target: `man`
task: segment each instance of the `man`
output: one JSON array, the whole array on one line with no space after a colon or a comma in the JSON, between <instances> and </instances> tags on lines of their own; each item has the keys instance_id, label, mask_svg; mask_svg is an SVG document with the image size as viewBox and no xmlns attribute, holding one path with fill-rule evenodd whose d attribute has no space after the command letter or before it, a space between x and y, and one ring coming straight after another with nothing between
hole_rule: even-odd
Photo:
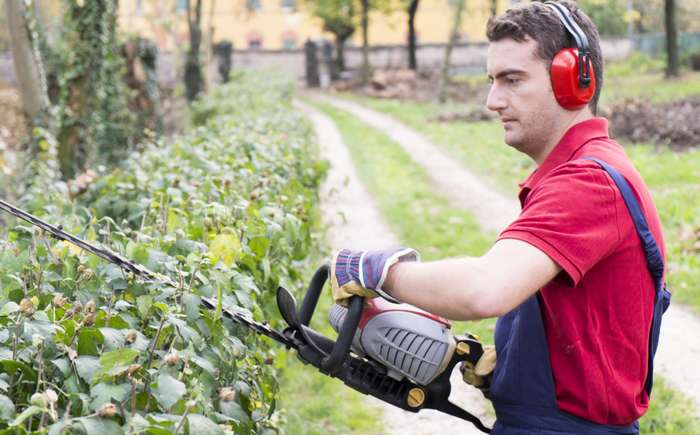
<instances>
[{"instance_id":1,"label":"man","mask_svg":"<svg viewBox=\"0 0 700 435\"><path fill-rule=\"evenodd\" d=\"M486 106L500 116L507 144L532 158L538 167L520 186L521 213L483 257L449 259L424 263L418 262L418 254L412 249L358 252L341 250L334 259L331 278L335 299L342 302L352 295L380 296L405 302L450 319L463 320L499 317L495 332L496 353L488 351L475 370L466 367L465 380L488 391L498 417L493 433L513 434L588 433L638 433L637 419L647 411L652 381L652 363L661 315L670 297L663 284L664 245L659 218L649 192L622 148L608 137L607 120L594 117L603 79L598 33L591 20L570 1L555 4L529 3L489 20L487 72L492 83Z\"/></svg>"}]
</instances>

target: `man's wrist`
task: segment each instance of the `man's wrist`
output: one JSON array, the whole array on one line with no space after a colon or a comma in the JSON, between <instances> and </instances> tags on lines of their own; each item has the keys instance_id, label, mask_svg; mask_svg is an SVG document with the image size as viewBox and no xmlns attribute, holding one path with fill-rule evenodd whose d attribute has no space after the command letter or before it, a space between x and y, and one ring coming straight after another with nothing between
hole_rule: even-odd
<instances>
[{"instance_id":1,"label":"man's wrist","mask_svg":"<svg viewBox=\"0 0 700 435\"><path fill-rule=\"evenodd\" d=\"M385 292L393 296L396 288L400 287L399 281L399 277L401 274L400 270L406 265L406 263L398 262L391 266L388 270L387 276L384 283L383 287L382 287Z\"/></svg>"}]
</instances>

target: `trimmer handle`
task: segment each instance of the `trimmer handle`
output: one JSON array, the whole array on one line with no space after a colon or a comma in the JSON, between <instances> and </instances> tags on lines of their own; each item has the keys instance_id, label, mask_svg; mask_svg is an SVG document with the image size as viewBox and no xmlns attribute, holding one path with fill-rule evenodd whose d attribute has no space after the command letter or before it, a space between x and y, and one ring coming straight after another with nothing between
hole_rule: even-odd
<instances>
[{"instance_id":1,"label":"trimmer handle","mask_svg":"<svg viewBox=\"0 0 700 435\"><path fill-rule=\"evenodd\" d=\"M337 339L333 346L331 353L323 358L321 365L321 369L332 375L341 368L344 361L349 352L354 336L359 324L364 304L364 298L359 296L353 296L350 300L348 312L341 328ZM299 319L302 325L308 327L316 307L325 283L329 278L330 270L330 265L326 263L317 269L311 280L299 311Z\"/></svg>"}]
</instances>

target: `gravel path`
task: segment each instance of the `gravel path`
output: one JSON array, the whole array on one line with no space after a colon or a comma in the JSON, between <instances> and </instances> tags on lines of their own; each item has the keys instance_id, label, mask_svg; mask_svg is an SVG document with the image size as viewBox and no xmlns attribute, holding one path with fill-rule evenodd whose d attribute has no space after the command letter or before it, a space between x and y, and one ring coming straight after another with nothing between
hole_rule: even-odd
<instances>
[{"instance_id":1,"label":"gravel path","mask_svg":"<svg viewBox=\"0 0 700 435\"><path fill-rule=\"evenodd\" d=\"M313 94L314 98L351 113L372 127L386 134L406 151L416 163L426 171L436 191L447 198L453 207L468 209L473 213L483 229L491 231L501 231L518 216L519 209L517 202L495 192L476 176L462 166L452 157L444 153L418 133L408 128L393 118L349 101L343 100L320 94Z\"/></svg>"},{"instance_id":2,"label":"gravel path","mask_svg":"<svg viewBox=\"0 0 700 435\"><path fill-rule=\"evenodd\" d=\"M504 227L516 217L519 209L515 201L509 201L500 194L488 188L473 175L421 136L403 124L392 118L354 103L325 95L313 94L313 97L342 109L350 112L371 126L387 134L404 148L427 172L440 192L458 206L472 210L484 229L498 230ZM700 416L700 319L689 308L674 302L664 317L661 334L661 339L655 360L655 371L663 376L671 386L694 400L696 407L696 414Z\"/></svg>"},{"instance_id":3,"label":"gravel path","mask_svg":"<svg viewBox=\"0 0 700 435\"><path fill-rule=\"evenodd\" d=\"M334 250L343 247L363 249L397 246L399 241L382 218L365 186L361 182L351 162L351 158L334 123L331 119L314 109L301 103L295 103L313 122L320 144L322 156L330 161L331 169L321 188L321 207L323 211L324 223L329 226L326 236L327 243ZM407 412L368 396L366 400L374 406L384 407L384 426L389 435L428 435L448 434L465 435L482 434L469 423L434 410L425 410L418 413ZM478 416L490 426L493 420L487 409L490 405L476 389L466 387L462 382L459 372L455 370L451 380L454 387L450 400Z\"/></svg>"}]
</instances>

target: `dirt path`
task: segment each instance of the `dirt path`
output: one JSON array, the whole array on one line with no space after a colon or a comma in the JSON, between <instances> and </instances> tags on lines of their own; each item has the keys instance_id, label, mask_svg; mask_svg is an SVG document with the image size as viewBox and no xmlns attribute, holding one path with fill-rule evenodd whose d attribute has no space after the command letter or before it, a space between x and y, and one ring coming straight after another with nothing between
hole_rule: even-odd
<instances>
[{"instance_id":1,"label":"dirt path","mask_svg":"<svg viewBox=\"0 0 700 435\"><path fill-rule=\"evenodd\" d=\"M381 216L365 186L361 182L351 162L351 158L333 121L326 116L306 105L297 102L298 107L307 115L314 125L321 147L321 155L330 161L331 169L321 189L321 206L325 223L330 227L327 233L327 243L334 250L343 247L367 249L396 246L399 242ZM384 425L389 435L427 435L450 434L464 435L481 434L471 424L436 411L426 410L419 413L409 413L368 396L368 402L384 408ZM477 390L464 386L457 370L452 375L453 391L450 398L453 402L475 414L490 425L493 419L486 410L486 406L490 406Z\"/></svg>"},{"instance_id":2,"label":"dirt path","mask_svg":"<svg viewBox=\"0 0 700 435\"><path fill-rule=\"evenodd\" d=\"M398 143L424 168L438 188L439 192L452 200L457 206L473 210L483 228L498 230L508 224L518 214L518 207L514 201L509 201L500 194L487 188L476 177L440 151L435 145L431 144L420 135L389 116L374 111L354 103L325 95L314 94L313 97L350 112L371 126L387 134ZM663 376L671 386L694 400L698 415L700 415L700 369L700 319L686 307L674 302L664 317L659 348L655 360L655 371Z\"/></svg>"},{"instance_id":3,"label":"dirt path","mask_svg":"<svg viewBox=\"0 0 700 435\"><path fill-rule=\"evenodd\" d=\"M495 192L477 177L461 165L452 157L445 154L418 133L408 128L398 121L388 116L348 101L314 93L313 97L351 113L369 125L386 134L403 148L411 157L418 164L426 171L436 191L449 199L452 206L471 210L482 228L489 231L500 231L516 218L519 210L517 203Z\"/></svg>"}]
</instances>

